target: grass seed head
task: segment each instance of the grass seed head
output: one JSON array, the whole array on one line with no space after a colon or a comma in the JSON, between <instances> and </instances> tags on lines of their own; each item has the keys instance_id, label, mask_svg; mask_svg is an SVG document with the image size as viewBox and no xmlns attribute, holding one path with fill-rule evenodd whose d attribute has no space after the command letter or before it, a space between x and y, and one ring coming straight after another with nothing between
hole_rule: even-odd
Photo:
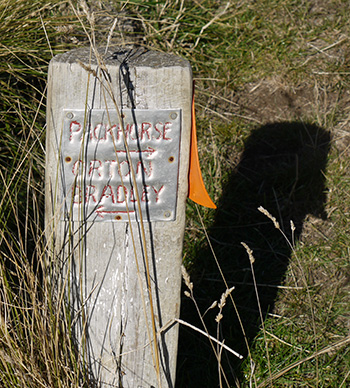
<instances>
[{"instance_id":1,"label":"grass seed head","mask_svg":"<svg viewBox=\"0 0 350 388\"><path fill-rule=\"evenodd\" d=\"M222 320L223 316L221 312L219 312L216 317L215 320L218 324L221 320Z\"/></svg>"},{"instance_id":2,"label":"grass seed head","mask_svg":"<svg viewBox=\"0 0 350 388\"><path fill-rule=\"evenodd\" d=\"M261 206L258 209L258 210L269 218L273 223L276 229L280 229L280 226L278 222L275 217L272 216L266 209Z\"/></svg>"},{"instance_id":3,"label":"grass seed head","mask_svg":"<svg viewBox=\"0 0 350 388\"><path fill-rule=\"evenodd\" d=\"M255 261L255 259L253 255L253 252L246 243L242 242L241 243L246 250L247 253L249 257L250 262L252 265Z\"/></svg>"},{"instance_id":4,"label":"grass seed head","mask_svg":"<svg viewBox=\"0 0 350 388\"><path fill-rule=\"evenodd\" d=\"M291 231L294 232L295 232L296 229L293 221L291 219L290 221Z\"/></svg>"},{"instance_id":5,"label":"grass seed head","mask_svg":"<svg viewBox=\"0 0 350 388\"><path fill-rule=\"evenodd\" d=\"M182 264L181 268L182 276L186 285L191 292L193 291L193 284L190 280L190 277L185 267Z\"/></svg>"}]
</instances>

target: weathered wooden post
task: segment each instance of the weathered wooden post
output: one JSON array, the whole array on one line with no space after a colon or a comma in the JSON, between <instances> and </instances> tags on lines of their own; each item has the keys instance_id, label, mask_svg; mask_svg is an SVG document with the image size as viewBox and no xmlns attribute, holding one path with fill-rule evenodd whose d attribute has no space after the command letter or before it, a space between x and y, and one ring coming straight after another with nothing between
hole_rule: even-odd
<instances>
[{"instance_id":1,"label":"weathered wooden post","mask_svg":"<svg viewBox=\"0 0 350 388\"><path fill-rule=\"evenodd\" d=\"M46 212L47 234L52 262L58 269L72 307L72 320L79 349L97 386L144 387L174 387L178 332L177 325L170 325L165 331L159 330L179 315L182 250L185 221L185 204L187 193L191 119L192 75L189 62L173 55L139 49L115 48L104 54L87 49L77 49L53 58L49 67L47 115Z\"/></svg>"}]
</instances>

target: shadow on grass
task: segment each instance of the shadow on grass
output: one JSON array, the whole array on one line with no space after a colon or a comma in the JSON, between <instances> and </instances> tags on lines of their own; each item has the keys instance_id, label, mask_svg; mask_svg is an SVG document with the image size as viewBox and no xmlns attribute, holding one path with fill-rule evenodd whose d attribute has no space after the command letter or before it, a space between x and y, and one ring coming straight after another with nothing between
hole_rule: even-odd
<instances>
[{"instance_id":1,"label":"shadow on grass","mask_svg":"<svg viewBox=\"0 0 350 388\"><path fill-rule=\"evenodd\" d=\"M271 221L256 209L261 205L277 219L288 238L292 238L290 219L296 224L295 241L299 238L305 218L308 214L324 218L325 185L323 172L326 166L330 142L330 134L322 128L297 122L271 123L256 129L248 138L239 164L232 172L221 199L215 217L215 221L209 232L210 238L222 270L230 287L236 286L232 294L237 306L250 346L261 325L248 256L240 242L245 242L253 250L255 259L254 268L263 315L273 311L277 293L277 286L283 283L290 257L291 251L280 231L276 230ZM209 343L206 338L185 327L180 327L177 381L176 387L213 387L218 386L217 362ZM194 284L195 296L202 313L216 300L220 299L225 288L209 247L198 252L191 274L191 278ZM223 311L222 336L226 344L246 357L247 348L238 320L229 300ZM223 354L223 364L230 383L234 386L233 370L240 381L245 380L240 374L240 361L230 354ZM181 313L182 319L198 327L202 328L191 299L183 297ZM216 327L215 317L218 312L216 307L204 317L212 335L216 336Z\"/></svg>"}]
</instances>

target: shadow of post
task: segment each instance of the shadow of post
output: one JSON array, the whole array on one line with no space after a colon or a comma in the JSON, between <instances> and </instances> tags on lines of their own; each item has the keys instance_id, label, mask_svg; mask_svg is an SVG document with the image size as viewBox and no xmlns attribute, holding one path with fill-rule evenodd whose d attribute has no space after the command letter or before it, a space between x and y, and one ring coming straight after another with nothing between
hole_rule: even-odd
<instances>
[{"instance_id":1,"label":"shadow of post","mask_svg":"<svg viewBox=\"0 0 350 388\"><path fill-rule=\"evenodd\" d=\"M232 295L236 304L250 346L258 332L261 324L248 256L240 242L245 242L253 251L255 259L254 269L263 316L273 311L278 289L276 286L283 284L291 253L291 249L282 234L265 215L258 211L258 206L263 206L276 218L288 239L292 241L291 219L295 224L294 242L299 239L305 218L309 214L322 218L326 217L324 207L326 197L323 171L325 170L330 143L330 132L315 125L308 125L297 122L282 122L265 125L254 130L247 140L240 162L231 174L219 203L213 226L209 230L210 239L222 270L230 287L235 286ZM217 386L218 382L217 362L207 339L188 329L181 326L180 331L177 382L177 387ZM210 250L206 248L198 252L191 274L194 285L195 297L202 313L216 300L220 299L225 287ZM228 301L223 311L224 316L221 325L222 338L226 344L246 357L247 347L240 325L231 303ZM182 301L181 319L202 328L201 324L196 314L192 301L185 297ZM229 381L234 385L233 372L240 377L240 361L229 354L223 354L223 360L230 360L224 369ZM212 335L216 336L217 325L214 318L218 312L217 308L206 313L205 320Z\"/></svg>"}]
</instances>

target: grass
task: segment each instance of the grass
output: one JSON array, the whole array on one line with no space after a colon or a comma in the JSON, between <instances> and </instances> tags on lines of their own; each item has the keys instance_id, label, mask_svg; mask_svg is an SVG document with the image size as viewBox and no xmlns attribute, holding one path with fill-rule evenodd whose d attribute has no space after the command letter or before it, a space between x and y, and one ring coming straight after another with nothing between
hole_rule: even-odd
<instances>
[{"instance_id":1,"label":"grass","mask_svg":"<svg viewBox=\"0 0 350 388\"><path fill-rule=\"evenodd\" d=\"M197 119L200 159L208 189L219 210L197 209L193 203L188 203L184 261L193 282L193 296L202 315L226 290L210 248L214 250L229 287L236 286L231 293L236 311L229 296L217 322L218 306L211 309L202 317L209 333L245 356L243 363L223 350L220 361L229 385L244 387L346 387L349 383L349 238L347 233L349 213L349 45L348 3L340 0L322 1L285 0L281 1L130 1L100 7L96 1L91 7L103 28L96 28L97 39L104 43L117 11L131 26L126 34L115 29L115 35L156 50L170 52L187 58L192 64L196 86ZM45 88L48 62L52 55L88 42L69 3L58 1L2 1L0 5L1 31L0 57L1 115L0 148L1 178L0 249L1 254L0 381L4 387L66 387L88 385L88 378L74 352L65 309L53 296L44 276L43 201L45 114ZM206 338L182 325L180 332L177 387L226 386L215 355ZM181 319L203 329L192 300L184 296ZM274 226L270 219L256 210L262 205L277 219L287 239ZM242 241L252 249L255 260L252 268ZM246 333L249 350L243 336L240 320ZM294 222L297 230L292 234L290 220ZM90 33L92 28L81 14ZM254 287L256 282L260 311ZM207 242L204 227L210 237Z\"/></svg>"},{"instance_id":2,"label":"grass","mask_svg":"<svg viewBox=\"0 0 350 388\"><path fill-rule=\"evenodd\" d=\"M11 2L2 0L0 7L2 39L0 47L1 63L0 78L2 98L0 104L1 126L0 142L1 146L1 192L0 241L1 247L0 346L0 379L2 387L77 386L82 372L79 362L75 354L65 309L53 296L51 286L47 281L48 270L45 261L46 249L43 234L43 183L45 151L45 95L47 66L52 54L47 38L48 25L52 22L52 15L58 11L59 2L36 1L29 3L25 1ZM52 28L50 36L53 42L58 38ZM64 23L64 18L57 17L54 21Z\"/></svg>"}]
</instances>

